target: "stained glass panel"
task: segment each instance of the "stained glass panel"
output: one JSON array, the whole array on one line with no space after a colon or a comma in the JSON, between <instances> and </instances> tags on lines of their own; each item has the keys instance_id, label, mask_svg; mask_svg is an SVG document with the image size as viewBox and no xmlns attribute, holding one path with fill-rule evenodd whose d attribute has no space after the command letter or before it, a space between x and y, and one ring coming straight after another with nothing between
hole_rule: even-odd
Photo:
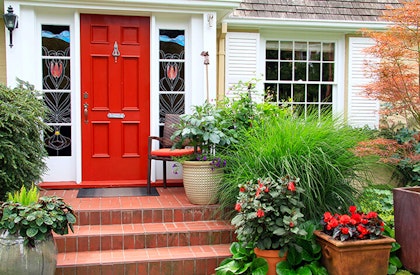
<instances>
[{"instance_id":1,"label":"stained glass panel","mask_svg":"<svg viewBox=\"0 0 420 275\"><path fill-rule=\"evenodd\" d=\"M47 91L44 95L44 101L47 107L49 108L50 112L48 112L45 122L50 123L71 123L71 108L70 93L63 93L55 92L51 93Z\"/></svg>"},{"instance_id":2,"label":"stained glass panel","mask_svg":"<svg viewBox=\"0 0 420 275\"><path fill-rule=\"evenodd\" d=\"M68 90L71 88L70 83L70 67L69 60L65 59L43 59L43 90Z\"/></svg>"},{"instance_id":3,"label":"stained glass panel","mask_svg":"<svg viewBox=\"0 0 420 275\"><path fill-rule=\"evenodd\" d=\"M44 138L45 146L49 156L71 156L71 126L51 125L51 129L44 132Z\"/></svg>"},{"instance_id":4,"label":"stained glass panel","mask_svg":"<svg viewBox=\"0 0 420 275\"><path fill-rule=\"evenodd\" d=\"M160 111L159 109L160 116L159 119L160 123L163 123L164 121L165 114L183 114L185 111L185 95L183 94L161 94L159 98Z\"/></svg>"},{"instance_id":5,"label":"stained glass panel","mask_svg":"<svg viewBox=\"0 0 420 275\"><path fill-rule=\"evenodd\" d=\"M159 34L160 48L160 59L184 59L185 39L184 30L160 30Z\"/></svg>"},{"instance_id":6,"label":"stained glass panel","mask_svg":"<svg viewBox=\"0 0 420 275\"><path fill-rule=\"evenodd\" d=\"M70 56L70 35L69 26L42 25L42 56Z\"/></svg>"},{"instance_id":7,"label":"stained glass panel","mask_svg":"<svg viewBox=\"0 0 420 275\"><path fill-rule=\"evenodd\" d=\"M184 72L183 68L184 62L160 62L160 78L159 87L160 91L185 91L184 78Z\"/></svg>"}]
</instances>

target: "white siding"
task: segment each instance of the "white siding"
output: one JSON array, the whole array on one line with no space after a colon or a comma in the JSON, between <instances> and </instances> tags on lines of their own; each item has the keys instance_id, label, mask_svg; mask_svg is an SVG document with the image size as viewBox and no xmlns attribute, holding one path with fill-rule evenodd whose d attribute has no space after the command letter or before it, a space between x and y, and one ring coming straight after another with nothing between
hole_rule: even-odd
<instances>
[{"instance_id":1,"label":"white siding","mask_svg":"<svg viewBox=\"0 0 420 275\"><path fill-rule=\"evenodd\" d=\"M257 76L257 59L259 48L260 35L257 33L246 33L232 32L226 34L226 92L229 97L229 88L241 81L245 82Z\"/></svg>"},{"instance_id":2,"label":"white siding","mask_svg":"<svg viewBox=\"0 0 420 275\"><path fill-rule=\"evenodd\" d=\"M367 76L364 69L366 60L371 59L372 61L372 57L368 56L363 50L373 45L373 41L367 38L355 38L349 38L349 52L348 75L348 121L350 125L357 127L369 126L371 128L378 128L379 124L379 102L380 101L368 98L364 94L364 85L368 84L371 80Z\"/></svg>"}]
</instances>

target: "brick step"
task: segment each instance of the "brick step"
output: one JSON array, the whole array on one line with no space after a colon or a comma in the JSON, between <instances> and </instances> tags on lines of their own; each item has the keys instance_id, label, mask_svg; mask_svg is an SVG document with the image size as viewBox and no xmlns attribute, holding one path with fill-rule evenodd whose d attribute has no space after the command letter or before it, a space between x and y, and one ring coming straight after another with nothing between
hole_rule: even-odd
<instances>
[{"instance_id":1,"label":"brick step","mask_svg":"<svg viewBox=\"0 0 420 275\"><path fill-rule=\"evenodd\" d=\"M230 244L222 244L218 245L207 245L176 247L167 247L140 249L112 250L104 251L94 251L59 253L57 261L57 270L55 275L74 274L80 275L107 274L130 275L136 274L171 275L207 275L214 274L214 270L219 264L223 260L231 255L229 250Z\"/></svg>"},{"instance_id":2,"label":"brick step","mask_svg":"<svg viewBox=\"0 0 420 275\"><path fill-rule=\"evenodd\" d=\"M212 220L210 221L178 222L158 223L130 224L75 226L75 233L63 236L57 235L54 236L57 246L59 252L77 252L101 250L154 248L159 247L222 244L231 243L234 239L234 227L227 221L220 221Z\"/></svg>"},{"instance_id":3,"label":"brick step","mask_svg":"<svg viewBox=\"0 0 420 275\"><path fill-rule=\"evenodd\" d=\"M190 205L185 207L172 208L152 207L113 209L112 208L106 211L100 210L76 210L76 216L77 220L76 225L99 225L143 223L181 222L212 220L222 220L221 216L222 212L219 205Z\"/></svg>"}]
</instances>

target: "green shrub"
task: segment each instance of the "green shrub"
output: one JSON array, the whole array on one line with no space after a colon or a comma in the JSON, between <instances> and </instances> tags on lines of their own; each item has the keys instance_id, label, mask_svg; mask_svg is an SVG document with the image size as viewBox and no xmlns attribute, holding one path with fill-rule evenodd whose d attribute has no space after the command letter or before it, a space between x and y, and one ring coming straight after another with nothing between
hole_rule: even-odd
<instances>
[{"instance_id":1,"label":"green shrub","mask_svg":"<svg viewBox=\"0 0 420 275\"><path fill-rule=\"evenodd\" d=\"M325 211L338 212L337 209L351 205L355 201L356 189L352 184L357 179L362 181L363 173L359 173L364 167L362 159L355 156L351 149L360 141L365 139L365 131L354 129L344 125L337 120L326 117L321 120L315 115L310 115L306 118L287 116L271 116L254 124L252 128L238 138L238 142L231 145L228 153L223 157L228 161L225 170L225 176L220 191L220 200L223 205L232 207L235 203L238 190L238 184L244 183L251 179L262 177L279 177L283 175L289 175L300 178L302 187L305 191L303 199L305 206L304 212L306 217L315 220L319 219Z\"/></svg>"},{"instance_id":2,"label":"green shrub","mask_svg":"<svg viewBox=\"0 0 420 275\"><path fill-rule=\"evenodd\" d=\"M45 169L45 164L43 159L46 155L43 142L40 136L43 131L47 127L43 122L46 112L43 102L33 90L26 84L22 82L19 87L12 89L0 84L0 200L4 198L7 192L11 192L19 189L23 185L29 188L33 182L39 180Z\"/></svg>"}]
</instances>

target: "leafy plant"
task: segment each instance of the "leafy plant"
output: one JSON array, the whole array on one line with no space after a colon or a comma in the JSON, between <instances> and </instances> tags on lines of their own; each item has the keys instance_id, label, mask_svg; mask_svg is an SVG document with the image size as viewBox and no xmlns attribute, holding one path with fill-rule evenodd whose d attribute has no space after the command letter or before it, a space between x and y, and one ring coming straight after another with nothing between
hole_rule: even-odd
<instances>
[{"instance_id":1,"label":"leafy plant","mask_svg":"<svg viewBox=\"0 0 420 275\"><path fill-rule=\"evenodd\" d=\"M308 233L299 227L303 222L303 215L301 212L303 205L300 199L300 195L304 190L298 185L299 179L287 176L275 179L268 178L249 181L243 184L239 184L239 194L235 208L238 212L231 222L236 228L237 239L245 243L254 243L260 249L279 249L284 253L297 237Z\"/></svg>"},{"instance_id":2,"label":"leafy plant","mask_svg":"<svg viewBox=\"0 0 420 275\"><path fill-rule=\"evenodd\" d=\"M303 236L296 236L295 242L290 246L288 251L287 260L277 264L276 269L278 275L293 275L297 274L318 275L327 275L328 273L325 267L322 266L319 261L321 257L321 249L320 245L316 241L316 239L313 233L318 227L313 221L307 221L300 227L308 233Z\"/></svg>"},{"instance_id":3,"label":"leafy plant","mask_svg":"<svg viewBox=\"0 0 420 275\"><path fill-rule=\"evenodd\" d=\"M284 175L293 175L300 179L300 186L305 190L302 200L305 206L303 212L306 218L316 220L322 215L325 210L336 212L343 206L349 206L354 203L357 191L354 185L355 180L362 182L366 181L362 172L367 168L363 165L365 160L358 157L350 150L360 141L365 139L366 135L364 131L351 128L337 120L324 117L320 119L315 115L310 115L306 117L280 116L269 116L262 119L238 138L238 142L231 144L227 153L223 157L228 163L220 189L220 202L227 207L235 204L237 193L237 182L243 182L260 177L269 177L278 178Z\"/></svg>"},{"instance_id":4,"label":"leafy plant","mask_svg":"<svg viewBox=\"0 0 420 275\"><path fill-rule=\"evenodd\" d=\"M39 180L46 167L43 159L46 155L43 141L39 136L48 126L42 121L46 114L47 110L42 100L37 92L32 89L29 84L21 81L17 88L12 89L0 84L0 187L0 200L4 199L7 192L19 189L23 185L29 188L31 182L35 182Z\"/></svg>"},{"instance_id":5,"label":"leafy plant","mask_svg":"<svg viewBox=\"0 0 420 275\"><path fill-rule=\"evenodd\" d=\"M35 247L35 240L45 240L50 237L52 231L61 235L68 234L69 227L73 233L73 225L76 221L73 209L62 200L64 199L54 196L50 197L46 196L40 198L34 202L30 202L28 205L23 204L33 199L35 192L33 187L28 193L23 187L20 192L16 192L12 200L2 203L0 210L0 230L7 230L9 234L23 236L25 245Z\"/></svg>"},{"instance_id":6,"label":"leafy plant","mask_svg":"<svg viewBox=\"0 0 420 275\"><path fill-rule=\"evenodd\" d=\"M254 244L250 243L246 244L239 242L233 242L230 247L230 251L232 255L232 257L226 259L221 262L219 266L215 270L217 275L224 275L239 274L250 275L248 274L257 275L265 275L268 270L268 265L265 259L261 258L257 258L254 252Z\"/></svg>"},{"instance_id":7,"label":"leafy plant","mask_svg":"<svg viewBox=\"0 0 420 275\"><path fill-rule=\"evenodd\" d=\"M33 184L30 189L27 191L25 186L22 186L20 190L13 193L8 193L8 201L19 203L23 205L23 206L27 206L37 201L39 197L39 193L38 188L36 188Z\"/></svg>"}]
</instances>

